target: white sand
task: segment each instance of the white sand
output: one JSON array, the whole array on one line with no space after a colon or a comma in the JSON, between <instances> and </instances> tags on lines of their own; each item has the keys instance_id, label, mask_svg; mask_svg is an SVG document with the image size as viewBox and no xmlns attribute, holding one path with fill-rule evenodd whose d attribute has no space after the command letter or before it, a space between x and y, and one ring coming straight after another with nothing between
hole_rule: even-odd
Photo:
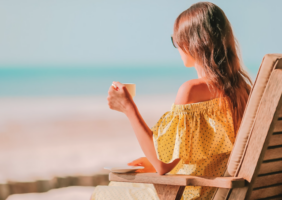
<instances>
[{"instance_id":1,"label":"white sand","mask_svg":"<svg viewBox=\"0 0 282 200\"><path fill-rule=\"evenodd\" d=\"M56 176L81 175L88 175L99 172L107 172L101 168L105 166L121 165L143 156L143 153L140 147L128 120L123 113L113 111L108 108L106 97L63 97L33 98L29 97L25 98L0 98L0 182L4 182L8 180L17 181L30 181L40 179L46 179ZM169 111L174 99L173 95L138 96L137 94L135 101L142 115L150 128L154 125L164 112Z\"/></svg>"},{"instance_id":2,"label":"white sand","mask_svg":"<svg viewBox=\"0 0 282 200\"><path fill-rule=\"evenodd\" d=\"M37 193L21 194L17 194L11 195L6 199L9 200L89 200L95 188L93 187L87 186L89 187L83 186L85 187L77 186L72 186L70 187L62 188L58 189L54 189L44 193Z\"/></svg>"}]
</instances>

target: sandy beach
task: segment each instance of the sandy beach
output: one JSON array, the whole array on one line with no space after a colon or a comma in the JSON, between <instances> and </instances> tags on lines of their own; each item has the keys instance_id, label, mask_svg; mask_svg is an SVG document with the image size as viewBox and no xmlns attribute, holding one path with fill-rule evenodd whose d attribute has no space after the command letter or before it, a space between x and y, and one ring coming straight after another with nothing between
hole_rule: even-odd
<instances>
[{"instance_id":1,"label":"sandy beach","mask_svg":"<svg viewBox=\"0 0 282 200\"><path fill-rule=\"evenodd\" d=\"M89 97L38 97L4 98L0 98L0 139L1 143L0 148L0 182L4 183L8 181L29 181L41 179L46 179L56 176L64 176L87 175L98 173L107 173L107 170L103 170L104 166L120 165L125 164L140 157L144 156L128 120L123 113L115 111L109 109L107 103L106 96L91 96ZM144 119L151 128L154 125L164 112L169 111L174 99L174 95L137 95L134 99Z\"/></svg>"}]
</instances>

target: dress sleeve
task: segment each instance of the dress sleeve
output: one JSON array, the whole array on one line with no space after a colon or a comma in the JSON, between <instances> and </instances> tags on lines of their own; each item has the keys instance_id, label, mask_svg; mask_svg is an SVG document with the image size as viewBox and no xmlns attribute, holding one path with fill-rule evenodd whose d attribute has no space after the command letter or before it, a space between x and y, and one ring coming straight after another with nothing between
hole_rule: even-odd
<instances>
[{"instance_id":1,"label":"dress sleeve","mask_svg":"<svg viewBox=\"0 0 282 200\"><path fill-rule=\"evenodd\" d=\"M185 132L186 127L184 127L183 122L183 117L179 116L169 111L165 113L164 113L160 119L158 121L151 129L153 133L153 139L156 152L157 156L158 159L165 163L170 163L174 161L175 159L180 158L180 149L182 149L181 141L182 135L186 133Z\"/></svg>"}]
</instances>

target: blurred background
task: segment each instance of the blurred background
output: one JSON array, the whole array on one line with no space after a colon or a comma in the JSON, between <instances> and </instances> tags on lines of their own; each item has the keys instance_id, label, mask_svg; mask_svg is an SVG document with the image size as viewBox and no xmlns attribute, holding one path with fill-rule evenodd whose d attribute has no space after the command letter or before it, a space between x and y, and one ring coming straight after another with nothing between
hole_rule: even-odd
<instances>
[{"instance_id":1,"label":"blurred background","mask_svg":"<svg viewBox=\"0 0 282 200\"><path fill-rule=\"evenodd\" d=\"M107 184L107 171L102 168L108 166L124 165L144 155L126 117L121 113L109 109L106 100L108 90L113 81L136 84L136 95L134 99L145 120L151 128L165 111L170 110L179 86L187 80L197 78L195 68L186 68L183 64L177 49L173 47L170 38L173 31L174 19L192 4L198 2L193 0L157 0L153 1L105 0L0 0L0 175L0 199L34 199L55 199L55 192L46 194L21 195L13 193L44 192L50 189L72 185L78 187L64 190L57 199L88 199L96 184ZM243 60L247 71L254 81L263 56L268 53L281 53L282 42L281 37L282 30L280 12L282 1L278 0L265 1L261 0L237 1L211 0L223 9L232 25L235 34L240 44Z\"/></svg>"}]
</instances>

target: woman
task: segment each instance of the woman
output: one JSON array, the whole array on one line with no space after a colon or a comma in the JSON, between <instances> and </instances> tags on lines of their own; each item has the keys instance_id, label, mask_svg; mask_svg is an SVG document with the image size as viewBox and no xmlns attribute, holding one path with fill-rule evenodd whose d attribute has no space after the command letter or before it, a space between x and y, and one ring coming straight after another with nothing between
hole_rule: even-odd
<instances>
[{"instance_id":1,"label":"woman","mask_svg":"<svg viewBox=\"0 0 282 200\"><path fill-rule=\"evenodd\" d=\"M173 174L179 174L209 176L223 176L244 111L252 83L250 79L242 67L237 46L230 23L222 10L214 4L209 2L201 2L193 5L178 16L175 22L172 39L173 45L177 48L186 67L196 67L198 79L190 80L181 85L170 111L164 114L152 129L148 127L139 112L134 102L125 87L120 82L112 82L117 86L109 89L108 103L110 108L124 113L129 119L141 147L146 157L140 158L128 164L134 166L140 165L145 167L141 172L156 172L161 175L168 173ZM91 200L110 199L158 199L156 192L152 184L141 184L110 182L109 186L97 186ZM186 186L182 196L182 200L199 199L211 199L216 188L195 186Z\"/></svg>"}]
</instances>

